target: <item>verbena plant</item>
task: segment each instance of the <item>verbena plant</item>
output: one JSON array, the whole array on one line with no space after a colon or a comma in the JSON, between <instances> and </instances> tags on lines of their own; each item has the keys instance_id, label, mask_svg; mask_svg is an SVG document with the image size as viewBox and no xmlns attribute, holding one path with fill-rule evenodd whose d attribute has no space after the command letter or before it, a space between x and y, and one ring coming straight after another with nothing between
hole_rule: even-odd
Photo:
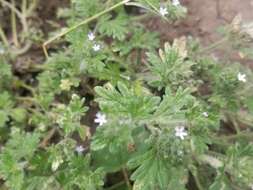
<instances>
[{"instance_id":1,"label":"verbena plant","mask_svg":"<svg viewBox=\"0 0 253 190\"><path fill-rule=\"evenodd\" d=\"M1 68L0 77L0 135L1 139L0 172L2 183L1 189L24 190L48 190L52 189L81 190L111 189L156 190L188 189L211 190L251 189L253 182L253 156L252 131L253 93L252 88L253 76L250 70L238 64L225 64L209 56L207 52L221 43L212 44L209 48L203 48L194 40L184 37L166 43L160 48L159 33L147 31L142 18L161 17L167 24L185 16L186 10L179 1L139 0L134 1L104 0L72 0L71 8L59 10L59 16L67 20L68 28L45 43L44 50L47 56L47 48L58 37L66 36L55 48L49 48L50 54L45 64L36 66L39 71L35 82L31 86L12 74L7 50L0 59ZM233 42L231 48L242 50L241 55L248 56L252 34L249 27L236 18L232 24L224 28L225 36L222 42Z\"/></svg>"}]
</instances>

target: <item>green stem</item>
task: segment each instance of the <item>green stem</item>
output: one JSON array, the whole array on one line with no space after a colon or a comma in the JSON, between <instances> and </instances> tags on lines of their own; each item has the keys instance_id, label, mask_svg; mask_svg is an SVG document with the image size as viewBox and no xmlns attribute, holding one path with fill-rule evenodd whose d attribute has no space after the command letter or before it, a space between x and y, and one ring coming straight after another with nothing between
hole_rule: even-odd
<instances>
[{"instance_id":1,"label":"green stem","mask_svg":"<svg viewBox=\"0 0 253 190\"><path fill-rule=\"evenodd\" d=\"M217 169L223 166L223 162L220 160L210 155L204 154L206 155L202 155L198 157L198 160L204 163L206 163L213 167L213 168Z\"/></svg>"},{"instance_id":2,"label":"green stem","mask_svg":"<svg viewBox=\"0 0 253 190\"><path fill-rule=\"evenodd\" d=\"M139 67L141 63L142 56L141 55L142 52L141 49L137 49L136 63L136 67Z\"/></svg>"},{"instance_id":3,"label":"green stem","mask_svg":"<svg viewBox=\"0 0 253 190\"><path fill-rule=\"evenodd\" d=\"M30 97L16 97L17 100L21 101L25 101L35 103L36 101L34 98Z\"/></svg>"},{"instance_id":4,"label":"green stem","mask_svg":"<svg viewBox=\"0 0 253 190\"><path fill-rule=\"evenodd\" d=\"M33 12L37 5L38 1L39 0L33 0L26 12L26 17L29 17Z\"/></svg>"},{"instance_id":5,"label":"green stem","mask_svg":"<svg viewBox=\"0 0 253 190\"><path fill-rule=\"evenodd\" d=\"M124 184L125 184L125 181L122 181L108 188L105 189L107 190L111 190L118 189L120 187Z\"/></svg>"},{"instance_id":6,"label":"green stem","mask_svg":"<svg viewBox=\"0 0 253 190\"><path fill-rule=\"evenodd\" d=\"M5 34L1 26L0 27L0 36L3 42L7 49L8 47L9 49L9 43Z\"/></svg>"},{"instance_id":7,"label":"green stem","mask_svg":"<svg viewBox=\"0 0 253 190\"><path fill-rule=\"evenodd\" d=\"M146 13L141 15L135 16L134 16L131 18L129 19L134 22L142 20L151 16L153 15L149 13Z\"/></svg>"},{"instance_id":8,"label":"green stem","mask_svg":"<svg viewBox=\"0 0 253 190\"><path fill-rule=\"evenodd\" d=\"M131 0L124 0L99 13L94 15L95 16L90 17L79 23L71 27L65 31L64 31L57 35L51 38L45 42L44 42L42 47L46 58L48 58L48 54L46 46L48 45L57 39L75 30L81 26L85 25L92 21L109 12L121 6L130 1Z\"/></svg>"},{"instance_id":9,"label":"green stem","mask_svg":"<svg viewBox=\"0 0 253 190\"><path fill-rule=\"evenodd\" d=\"M199 179L198 172L194 169L192 169L190 170L193 176L198 189L199 190L204 190L204 189Z\"/></svg>"},{"instance_id":10,"label":"green stem","mask_svg":"<svg viewBox=\"0 0 253 190\"><path fill-rule=\"evenodd\" d=\"M27 5L27 0L22 0L22 11L23 15L26 15Z\"/></svg>"},{"instance_id":11,"label":"green stem","mask_svg":"<svg viewBox=\"0 0 253 190\"><path fill-rule=\"evenodd\" d=\"M242 132L237 134L226 136L225 136L218 137L225 140L232 140L236 139L241 138L253 139L253 133L251 132Z\"/></svg>"},{"instance_id":12,"label":"green stem","mask_svg":"<svg viewBox=\"0 0 253 190\"><path fill-rule=\"evenodd\" d=\"M4 0L0 0L0 1L2 4L2 5L7 7L12 10L12 11L16 13L16 14L19 18L23 18L23 16L21 12L12 4Z\"/></svg>"},{"instance_id":13,"label":"green stem","mask_svg":"<svg viewBox=\"0 0 253 190\"><path fill-rule=\"evenodd\" d=\"M17 16L18 16L23 27L24 34L25 33L29 32L28 31L28 25L26 19L26 17L15 7L10 3L4 0L0 0L0 1L3 5L4 6L8 7L10 9L14 12L15 12Z\"/></svg>"},{"instance_id":14,"label":"green stem","mask_svg":"<svg viewBox=\"0 0 253 190\"><path fill-rule=\"evenodd\" d=\"M128 176L127 171L125 167L124 168L123 166L122 171L124 178L125 181L129 190L133 189L132 188L130 181Z\"/></svg>"},{"instance_id":15,"label":"green stem","mask_svg":"<svg viewBox=\"0 0 253 190\"><path fill-rule=\"evenodd\" d=\"M32 42L30 41L28 41L24 46L18 49L12 49L12 52L11 53L15 56L21 55L27 52L30 48L32 46Z\"/></svg>"},{"instance_id":16,"label":"green stem","mask_svg":"<svg viewBox=\"0 0 253 190\"><path fill-rule=\"evenodd\" d=\"M17 29L16 16L14 11L13 10L12 8L11 11L11 25L12 31L13 41L15 46L18 47L19 45L17 34ZM15 7L15 1L13 0L11 1L13 6Z\"/></svg>"},{"instance_id":17,"label":"green stem","mask_svg":"<svg viewBox=\"0 0 253 190\"><path fill-rule=\"evenodd\" d=\"M201 54L205 52L211 51L211 50L216 48L226 42L228 39L226 36L225 38L224 38L220 40L205 48L202 49L197 53Z\"/></svg>"},{"instance_id":18,"label":"green stem","mask_svg":"<svg viewBox=\"0 0 253 190\"><path fill-rule=\"evenodd\" d=\"M28 85L21 81L17 81L17 85L24 88L28 90L32 93L33 97L35 97L36 96L35 89L32 87Z\"/></svg>"}]
</instances>

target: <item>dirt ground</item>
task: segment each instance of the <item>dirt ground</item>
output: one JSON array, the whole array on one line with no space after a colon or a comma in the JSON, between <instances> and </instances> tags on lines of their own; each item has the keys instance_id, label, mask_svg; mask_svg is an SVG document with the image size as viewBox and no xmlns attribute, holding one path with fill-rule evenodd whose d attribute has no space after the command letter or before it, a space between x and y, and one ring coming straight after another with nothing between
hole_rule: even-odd
<instances>
[{"instance_id":1,"label":"dirt ground","mask_svg":"<svg viewBox=\"0 0 253 190\"><path fill-rule=\"evenodd\" d=\"M220 37L217 33L217 28L225 24L229 24L237 14L241 14L244 21L249 22L253 22L253 0L180 0L183 5L187 7L188 11L187 17L180 22L172 26L165 23L159 18L154 18L148 23L148 27L153 30L159 31L162 35L162 41L170 40L176 37L184 35L190 35L199 38L203 43L205 45L217 40ZM62 6L66 6L69 0L56 0L52 1L42 1L40 7L38 8L40 16L47 21L51 19L56 16L57 7Z\"/></svg>"},{"instance_id":2,"label":"dirt ground","mask_svg":"<svg viewBox=\"0 0 253 190\"><path fill-rule=\"evenodd\" d=\"M233 19L237 14L241 14L244 21L249 22L253 22L253 0L179 0L183 5L187 7L188 11L187 17L181 20L183 21L177 22L173 25L170 25L159 18L149 19L146 24L148 28L153 31L157 31L161 33L161 38L162 42L167 41L172 41L174 38L182 36L191 36L200 40L204 46L207 46L218 40L221 36L217 32L218 27L231 23ZM37 10L40 26L46 37L50 30L55 30L56 29L51 27L50 23L53 21L59 25L57 26L64 26L64 20L58 20L56 17L58 7L65 7L69 5L70 0L44 0L40 2ZM44 62L44 56L40 45L35 47L25 55L24 54L25 59L33 54L36 55L36 60L41 63ZM241 59L236 53L231 59L247 65L253 68L253 60ZM23 62L25 62L22 55L15 64L19 70ZM219 52L215 57L220 57Z\"/></svg>"},{"instance_id":3,"label":"dirt ground","mask_svg":"<svg viewBox=\"0 0 253 190\"><path fill-rule=\"evenodd\" d=\"M158 31L161 33L162 41L170 41L176 37L185 36L191 36L200 40L205 47L215 42L221 38L217 31L219 27L230 23L236 15L241 14L244 22L253 22L253 0L181 0L182 4L187 7L188 11L187 17L181 20L183 21L173 24L175 25L169 25L160 19L156 18L150 20L147 25L151 30ZM249 66L253 68L253 60L242 59L236 54L232 55L232 60L240 62ZM216 53L216 57L223 56L218 53Z\"/></svg>"},{"instance_id":4,"label":"dirt ground","mask_svg":"<svg viewBox=\"0 0 253 190\"><path fill-rule=\"evenodd\" d=\"M149 26L151 29L158 30L162 35L162 40L167 40L184 35L190 35L199 38L205 45L218 39L219 37L217 34L217 28L225 24L229 24L237 14L241 14L244 21L249 22L253 22L253 0L181 0L182 4L187 7L188 13L186 17L180 22L172 26L171 25L167 25L159 19L157 19L150 21Z\"/></svg>"}]
</instances>

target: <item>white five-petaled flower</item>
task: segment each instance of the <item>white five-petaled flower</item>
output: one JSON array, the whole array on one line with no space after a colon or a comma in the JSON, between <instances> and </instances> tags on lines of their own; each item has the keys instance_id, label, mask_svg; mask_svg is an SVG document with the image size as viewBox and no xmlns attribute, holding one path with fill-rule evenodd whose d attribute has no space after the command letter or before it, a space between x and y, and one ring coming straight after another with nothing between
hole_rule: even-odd
<instances>
[{"instance_id":1,"label":"white five-petaled flower","mask_svg":"<svg viewBox=\"0 0 253 190\"><path fill-rule=\"evenodd\" d=\"M106 115L99 112L96 114L96 117L94 121L94 122L99 124L99 126L101 126L106 123L107 123Z\"/></svg>"},{"instance_id":2,"label":"white five-petaled flower","mask_svg":"<svg viewBox=\"0 0 253 190\"><path fill-rule=\"evenodd\" d=\"M88 35L88 40L93 41L95 38L95 34L93 32L89 32Z\"/></svg>"},{"instance_id":3,"label":"white five-petaled flower","mask_svg":"<svg viewBox=\"0 0 253 190\"><path fill-rule=\"evenodd\" d=\"M208 117L210 115L206 112L204 112L202 113L204 117Z\"/></svg>"},{"instance_id":4,"label":"white five-petaled flower","mask_svg":"<svg viewBox=\"0 0 253 190\"><path fill-rule=\"evenodd\" d=\"M247 81L246 78L246 74L243 74L239 72L237 76L238 80L245 83Z\"/></svg>"},{"instance_id":5,"label":"white five-petaled flower","mask_svg":"<svg viewBox=\"0 0 253 190\"><path fill-rule=\"evenodd\" d=\"M159 10L159 12L162 16L166 16L168 13L168 11L166 7L161 6Z\"/></svg>"},{"instance_id":6,"label":"white five-petaled flower","mask_svg":"<svg viewBox=\"0 0 253 190\"><path fill-rule=\"evenodd\" d=\"M187 131L185 131L185 127L183 126L179 126L175 128L176 134L175 132L175 136L181 138L179 139L184 140L187 135L188 135Z\"/></svg>"},{"instance_id":7,"label":"white five-petaled flower","mask_svg":"<svg viewBox=\"0 0 253 190\"><path fill-rule=\"evenodd\" d=\"M80 145L81 146L77 146L75 149L77 153L81 154L85 149L84 147Z\"/></svg>"},{"instance_id":8,"label":"white five-petaled flower","mask_svg":"<svg viewBox=\"0 0 253 190\"><path fill-rule=\"evenodd\" d=\"M101 45L99 44L94 44L92 48L93 48L93 50L97 52L98 51L101 49Z\"/></svg>"},{"instance_id":9,"label":"white five-petaled flower","mask_svg":"<svg viewBox=\"0 0 253 190\"><path fill-rule=\"evenodd\" d=\"M178 0L172 0L172 5L177 6L181 5L180 4L180 1Z\"/></svg>"}]
</instances>

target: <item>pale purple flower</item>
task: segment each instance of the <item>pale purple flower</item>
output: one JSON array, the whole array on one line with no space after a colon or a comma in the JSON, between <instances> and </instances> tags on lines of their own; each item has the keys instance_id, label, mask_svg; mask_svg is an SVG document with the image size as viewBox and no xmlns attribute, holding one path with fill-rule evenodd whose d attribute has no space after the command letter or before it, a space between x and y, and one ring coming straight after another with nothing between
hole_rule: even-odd
<instances>
[{"instance_id":1,"label":"pale purple flower","mask_svg":"<svg viewBox=\"0 0 253 190\"><path fill-rule=\"evenodd\" d=\"M89 41L93 41L95 38L95 34L93 32L89 32L88 35L88 39Z\"/></svg>"},{"instance_id":2,"label":"pale purple flower","mask_svg":"<svg viewBox=\"0 0 253 190\"><path fill-rule=\"evenodd\" d=\"M99 126L101 126L106 123L107 123L106 115L99 112L96 114L96 117L94 121L94 122L99 124Z\"/></svg>"},{"instance_id":3,"label":"pale purple flower","mask_svg":"<svg viewBox=\"0 0 253 190\"><path fill-rule=\"evenodd\" d=\"M245 83L247 81L246 78L246 74L243 74L239 72L237 76L238 80Z\"/></svg>"},{"instance_id":4,"label":"pale purple flower","mask_svg":"<svg viewBox=\"0 0 253 190\"><path fill-rule=\"evenodd\" d=\"M166 16L168 13L168 11L166 7L161 6L159 10L159 12L162 16Z\"/></svg>"},{"instance_id":5,"label":"pale purple flower","mask_svg":"<svg viewBox=\"0 0 253 190\"><path fill-rule=\"evenodd\" d=\"M175 136L181 138L179 139L184 140L187 135L188 135L187 131L186 131L184 126L179 126L175 128L175 133L176 131Z\"/></svg>"}]
</instances>

